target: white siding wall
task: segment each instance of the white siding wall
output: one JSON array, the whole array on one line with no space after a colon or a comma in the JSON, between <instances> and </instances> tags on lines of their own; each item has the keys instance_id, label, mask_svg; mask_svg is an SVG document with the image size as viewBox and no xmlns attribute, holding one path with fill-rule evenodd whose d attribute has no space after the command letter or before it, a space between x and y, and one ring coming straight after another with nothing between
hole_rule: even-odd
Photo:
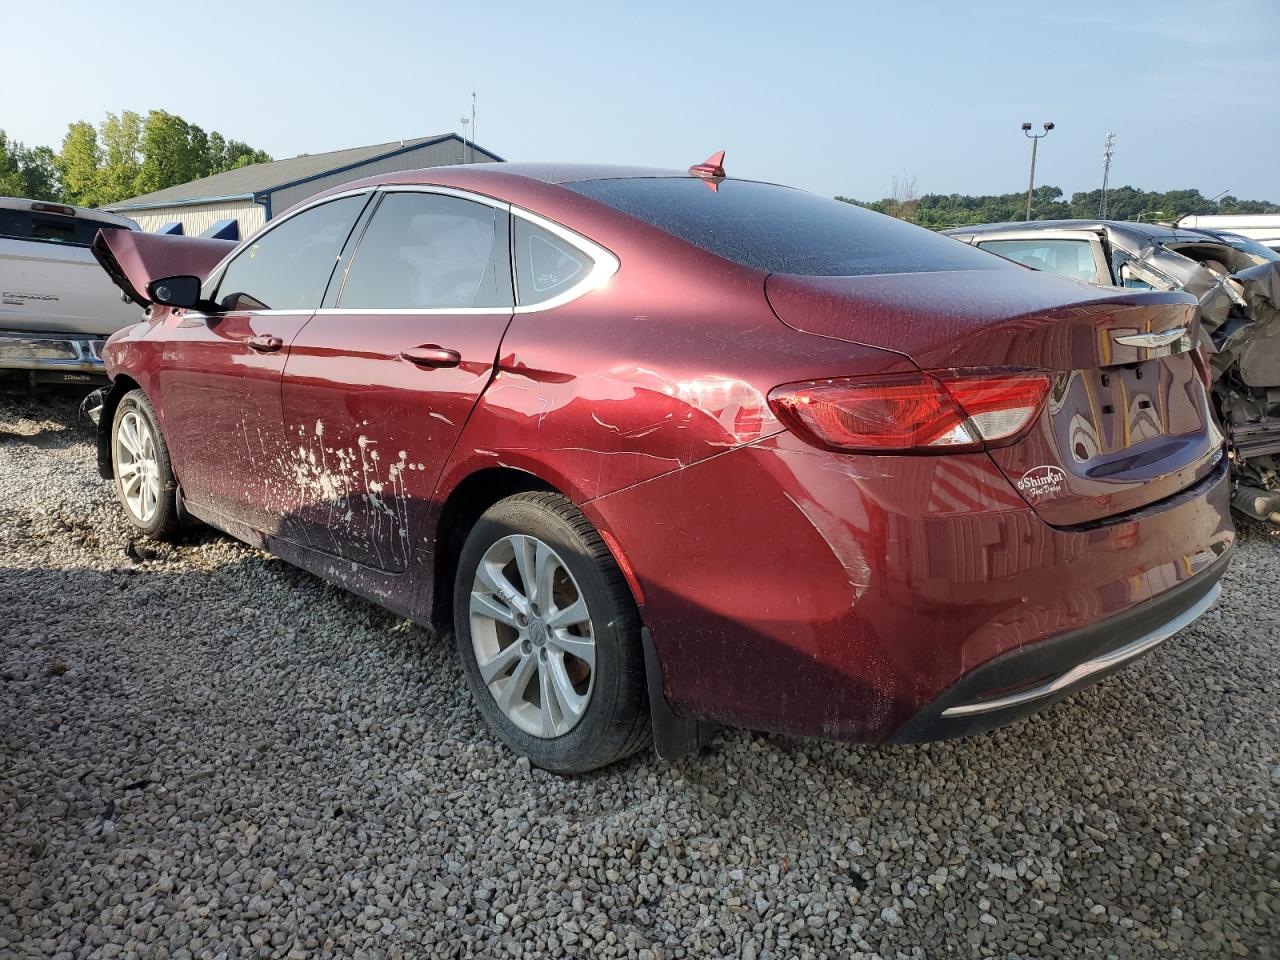
<instances>
[{"instance_id":1,"label":"white siding wall","mask_svg":"<svg viewBox=\"0 0 1280 960\"><path fill-rule=\"evenodd\" d=\"M325 176L271 194L272 217L278 216L296 203L331 187L381 173L416 169L427 167L461 163L463 146L457 139L435 144L427 145L411 151L345 171ZM489 158L476 150L470 158L474 162L491 162Z\"/></svg>"},{"instance_id":2,"label":"white siding wall","mask_svg":"<svg viewBox=\"0 0 1280 960\"><path fill-rule=\"evenodd\" d=\"M263 225L265 208L250 201L226 201L226 202L155 208L133 211L124 211L124 215L136 220L144 232L153 232L165 225L177 221L182 222L185 236L198 236L220 219L238 219L241 239L245 238Z\"/></svg>"}]
</instances>

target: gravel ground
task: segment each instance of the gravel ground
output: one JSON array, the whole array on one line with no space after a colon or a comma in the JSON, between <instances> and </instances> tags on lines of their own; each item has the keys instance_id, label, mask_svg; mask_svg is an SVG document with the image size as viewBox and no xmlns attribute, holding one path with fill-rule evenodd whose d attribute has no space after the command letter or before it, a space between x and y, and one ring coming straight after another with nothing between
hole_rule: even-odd
<instances>
[{"instance_id":1,"label":"gravel ground","mask_svg":"<svg viewBox=\"0 0 1280 960\"><path fill-rule=\"evenodd\" d=\"M741 957L1276 957L1280 947L1280 536L1246 528L1220 604L1195 626L1133 668L1014 728L963 742L885 749L731 732L704 755L667 766L645 754L598 774L565 780L530 769L483 732L449 642L225 537L204 531L181 545L128 548L127 529L69 400L0 400L0 957Z\"/></svg>"}]
</instances>

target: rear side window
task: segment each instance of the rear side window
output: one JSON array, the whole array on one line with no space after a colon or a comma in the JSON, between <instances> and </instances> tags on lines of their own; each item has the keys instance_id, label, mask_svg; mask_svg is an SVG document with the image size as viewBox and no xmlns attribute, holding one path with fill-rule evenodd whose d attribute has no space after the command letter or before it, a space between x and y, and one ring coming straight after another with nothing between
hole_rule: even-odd
<instances>
[{"instance_id":1,"label":"rear side window","mask_svg":"<svg viewBox=\"0 0 1280 960\"><path fill-rule=\"evenodd\" d=\"M39 213L22 210L0 209L0 237L12 239L33 240L79 246L89 246L99 229L121 229L120 224L106 223L85 218Z\"/></svg>"},{"instance_id":2,"label":"rear side window","mask_svg":"<svg viewBox=\"0 0 1280 960\"><path fill-rule=\"evenodd\" d=\"M815 276L843 276L960 270L1011 269L1009 265L956 240L850 204L781 186L736 180L722 180L713 191L707 181L691 177L598 180L567 183L563 186L602 202L729 260L764 271Z\"/></svg>"},{"instance_id":3,"label":"rear side window","mask_svg":"<svg viewBox=\"0 0 1280 960\"><path fill-rule=\"evenodd\" d=\"M524 306L542 303L570 290L589 275L594 263L586 254L554 234L517 216L514 220L513 240L516 279L519 303Z\"/></svg>"},{"instance_id":4,"label":"rear side window","mask_svg":"<svg viewBox=\"0 0 1280 960\"><path fill-rule=\"evenodd\" d=\"M227 310L290 310L318 308L343 246L368 195L356 195L327 202L299 213L263 235L238 253L223 273L218 287L217 300Z\"/></svg>"},{"instance_id":5,"label":"rear side window","mask_svg":"<svg viewBox=\"0 0 1280 960\"><path fill-rule=\"evenodd\" d=\"M343 286L337 306L345 308L394 309L414 308L437 309L510 306L512 302L510 271L507 260L506 213L487 205L455 197L416 192L388 193L381 202L361 240Z\"/></svg>"},{"instance_id":6,"label":"rear side window","mask_svg":"<svg viewBox=\"0 0 1280 960\"><path fill-rule=\"evenodd\" d=\"M980 241L978 245L981 249L997 254L1018 263L1065 277L1090 283L1110 283L1109 278L1103 279L1098 277L1092 246L1088 240L1062 239L1020 239L1008 240Z\"/></svg>"}]
</instances>

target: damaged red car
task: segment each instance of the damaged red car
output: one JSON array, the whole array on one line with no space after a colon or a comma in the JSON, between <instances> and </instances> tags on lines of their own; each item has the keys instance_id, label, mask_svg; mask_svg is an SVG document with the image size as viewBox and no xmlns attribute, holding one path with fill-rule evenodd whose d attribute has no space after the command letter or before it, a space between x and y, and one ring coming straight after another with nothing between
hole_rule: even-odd
<instances>
[{"instance_id":1,"label":"damaged red car","mask_svg":"<svg viewBox=\"0 0 1280 960\"><path fill-rule=\"evenodd\" d=\"M113 383L99 406L99 462L137 530L164 538L195 517L420 623L452 632L479 710L501 740L542 767L565 772L598 768L655 741L660 756L682 755L723 724L839 739L903 742L973 734L1033 712L1147 652L1212 605L1233 544L1223 439L1209 408L1195 299L1185 294L1095 288L1044 276L944 236L785 186L727 178L717 157L688 171L498 164L384 174L309 198L233 249L108 230L94 244L101 263L149 317L112 337L104 354Z\"/></svg>"}]
</instances>

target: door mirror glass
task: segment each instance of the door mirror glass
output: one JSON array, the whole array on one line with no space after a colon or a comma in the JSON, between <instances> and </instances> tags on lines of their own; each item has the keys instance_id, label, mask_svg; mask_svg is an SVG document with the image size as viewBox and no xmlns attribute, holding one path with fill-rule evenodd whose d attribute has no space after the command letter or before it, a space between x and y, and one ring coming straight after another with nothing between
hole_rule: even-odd
<instances>
[{"instance_id":1,"label":"door mirror glass","mask_svg":"<svg viewBox=\"0 0 1280 960\"><path fill-rule=\"evenodd\" d=\"M189 275L179 275L151 281L147 286L147 292L150 299L155 303L167 306L186 308L195 307L200 301L201 281L198 277Z\"/></svg>"}]
</instances>

